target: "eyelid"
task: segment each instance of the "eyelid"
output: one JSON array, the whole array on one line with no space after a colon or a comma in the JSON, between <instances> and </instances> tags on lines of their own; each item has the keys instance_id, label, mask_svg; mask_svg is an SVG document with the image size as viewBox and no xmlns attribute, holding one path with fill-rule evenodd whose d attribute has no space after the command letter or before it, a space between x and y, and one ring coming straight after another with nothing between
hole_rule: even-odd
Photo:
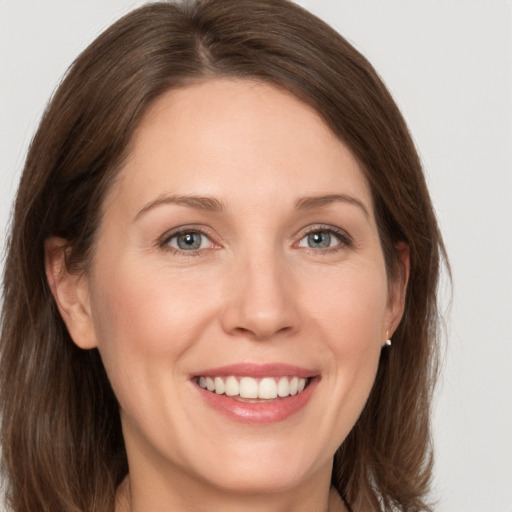
<instances>
[{"instance_id":1,"label":"eyelid","mask_svg":"<svg viewBox=\"0 0 512 512\"><path fill-rule=\"evenodd\" d=\"M294 244L294 246L303 247L298 245L302 239L310 234L317 232L327 232L332 234L339 240L340 244L333 247L316 249L307 247L303 249L309 249L317 253L323 252L334 251L353 244L353 240L348 232L338 227L326 224L314 224L316 225L311 225L301 230L296 236L297 241Z\"/></svg>"},{"instance_id":2,"label":"eyelid","mask_svg":"<svg viewBox=\"0 0 512 512\"><path fill-rule=\"evenodd\" d=\"M212 231L204 226L196 225L183 225L172 229L164 233L158 240L158 246L163 249L168 250L177 254L188 256L194 256L210 249L220 248L220 244L215 241L215 236L210 232ZM211 243L212 247L187 251L174 247L169 244L170 240L178 236L187 233L198 233L207 238Z\"/></svg>"},{"instance_id":3,"label":"eyelid","mask_svg":"<svg viewBox=\"0 0 512 512\"><path fill-rule=\"evenodd\" d=\"M158 240L158 246L163 249L173 252L180 255L191 256L196 256L201 254L208 250L221 248L221 244L215 241L216 235L212 234L212 230L202 225L193 225L185 225L176 227L164 233ZM329 224L314 224L302 229L295 237L294 247L299 247L317 253L335 252L353 244L353 240L349 233L343 229ZM176 248L169 245L170 240L175 237L187 233L198 233L206 237L211 242L212 247L187 251ZM323 248L311 248L299 246L300 241L305 237L316 232L327 232L332 234L339 240L339 244L333 247Z\"/></svg>"}]
</instances>

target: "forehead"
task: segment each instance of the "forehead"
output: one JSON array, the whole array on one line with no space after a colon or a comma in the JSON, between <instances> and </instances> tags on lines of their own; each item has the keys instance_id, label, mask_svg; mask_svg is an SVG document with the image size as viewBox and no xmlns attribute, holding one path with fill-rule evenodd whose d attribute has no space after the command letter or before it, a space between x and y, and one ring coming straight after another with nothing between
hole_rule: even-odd
<instances>
[{"instance_id":1,"label":"forehead","mask_svg":"<svg viewBox=\"0 0 512 512\"><path fill-rule=\"evenodd\" d=\"M168 91L154 102L142 119L133 137L130 154L120 174L117 189L132 196L133 203L148 200L157 193L214 195L222 198L226 195L238 196L244 201L261 199L279 196L283 203L295 201L296 197L310 194L339 192L357 195L371 208L370 191L362 170L352 153L333 133L315 110L288 92L268 84L248 80L216 79Z\"/></svg>"}]
</instances>

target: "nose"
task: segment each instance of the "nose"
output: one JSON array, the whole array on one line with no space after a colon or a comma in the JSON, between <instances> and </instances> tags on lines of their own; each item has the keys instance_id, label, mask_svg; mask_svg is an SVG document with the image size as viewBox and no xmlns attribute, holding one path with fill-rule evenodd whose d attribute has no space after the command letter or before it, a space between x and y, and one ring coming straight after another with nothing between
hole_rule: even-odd
<instances>
[{"instance_id":1,"label":"nose","mask_svg":"<svg viewBox=\"0 0 512 512\"><path fill-rule=\"evenodd\" d=\"M253 255L238 262L231 269L229 281L230 285L225 307L222 316L222 328L231 335L245 336L255 340L268 340L277 336L289 335L299 330L299 316L294 289L292 273L285 262L280 262L276 256L271 254L267 257Z\"/></svg>"}]
</instances>

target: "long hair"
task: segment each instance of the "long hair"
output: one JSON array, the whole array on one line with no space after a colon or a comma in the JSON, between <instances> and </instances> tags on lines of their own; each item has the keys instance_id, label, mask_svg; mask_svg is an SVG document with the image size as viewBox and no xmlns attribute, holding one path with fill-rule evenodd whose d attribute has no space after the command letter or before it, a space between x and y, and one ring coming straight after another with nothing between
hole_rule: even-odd
<instances>
[{"instance_id":1,"label":"long hair","mask_svg":"<svg viewBox=\"0 0 512 512\"><path fill-rule=\"evenodd\" d=\"M68 241L67 263L70 269L87 268L105 195L130 149L130 140L144 112L164 91L215 77L251 78L284 88L317 110L337 137L348 146L363 168L371 189L381 243L390 280L400 271L396 245L401 240L409 245L411 266L403 319L394 335L392 349L383 351L375 383L360 418L335 456L331 482L355 512L372 510L429 511L425 499L431 476L430 402L437 368L437 282L444 249L417 153L398 108L370 63L333 29L303 9L286 0L201 0L179 3L157 2L131 12L100 35L74 62L48 106L30 146L15 205L5 267L0 354L0 399L2 459L7 503L14 512L104 512L113 510L115 490L128 471L117 403L97 350L83 351L74 345L58 312L44 271L44 243L51 236L63 237Z\"/></svg>"}]
</instances>

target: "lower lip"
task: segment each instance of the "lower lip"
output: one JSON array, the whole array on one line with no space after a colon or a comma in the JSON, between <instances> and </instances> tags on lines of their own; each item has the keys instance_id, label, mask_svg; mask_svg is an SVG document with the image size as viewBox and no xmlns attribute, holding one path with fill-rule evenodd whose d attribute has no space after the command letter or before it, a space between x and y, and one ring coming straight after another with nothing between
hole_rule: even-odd
<instances>
[{"instance_id":1,"label":"lower lip","mask_svg":"<svg viewBox=\"0 0 512 512\"><path fill-rule=\"evenodd\" d=\"M205 400L212 408L234 421L251 424L269 424L283 421L302 410L308 402L318 383L319 378L312 378L307 387L300 393L283 398L272 400L257 402L244 402L223 394L221 395L203 389L196 384L194 384Z\"/></svg>"}]
</instances>

